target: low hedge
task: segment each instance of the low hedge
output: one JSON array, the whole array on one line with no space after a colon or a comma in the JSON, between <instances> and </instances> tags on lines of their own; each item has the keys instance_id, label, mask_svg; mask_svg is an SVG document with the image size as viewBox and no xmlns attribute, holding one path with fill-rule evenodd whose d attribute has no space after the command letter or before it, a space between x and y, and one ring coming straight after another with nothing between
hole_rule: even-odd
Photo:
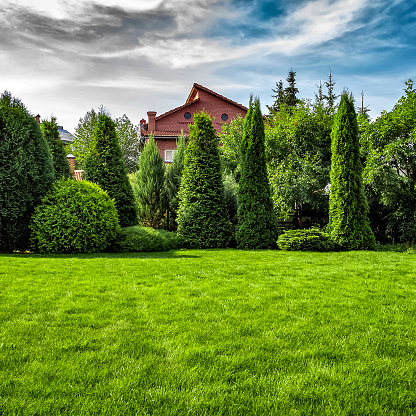
<instances>
[{"instance_id":1,"label":"low hedge","mask_svg":"<svg viewBox=\"0 0 416 416\"><path fill-rule=\"evenodd\" d=\"M150 227L136 226L129 226L121 229L118 233L118 235L112 247L112 251L119 252L157 252L180 248L181 244L181 239L175 233L163 230L157 230Z\"/></svg>"},{"instance_id":2,"label":"low hedge","mask_svg":"<svg viewBox=\"0 0 416 416\"><path fill-rule=\"evenodd\" d=\"M280 235L277 241L277 245L281 250L294 251L319 251L323 252L328 251L339 251L340 247L336 242L332 240L329 234L317 229L303 229L301 230L285 230L283 234Z\"/></svg>"}]
</instances>

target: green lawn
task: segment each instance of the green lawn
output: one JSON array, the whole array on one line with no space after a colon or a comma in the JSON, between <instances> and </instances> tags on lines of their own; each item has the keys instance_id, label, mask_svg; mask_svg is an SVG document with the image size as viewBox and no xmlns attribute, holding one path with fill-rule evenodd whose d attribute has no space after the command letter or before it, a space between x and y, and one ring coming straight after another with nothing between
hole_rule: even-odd
<instances>
[{"instance_id":1,"label":"green lawn","mask_svg":"<svg viewBox=\"0 0 416 416\"><path fill-rule=\"evenodd\" d=\"M54 256L28 255L0 255L0 415L356 415L416 415L416 254L385 252L313 253L272 251L188 250L146 254Z\"/></svg>"}]
</instances>

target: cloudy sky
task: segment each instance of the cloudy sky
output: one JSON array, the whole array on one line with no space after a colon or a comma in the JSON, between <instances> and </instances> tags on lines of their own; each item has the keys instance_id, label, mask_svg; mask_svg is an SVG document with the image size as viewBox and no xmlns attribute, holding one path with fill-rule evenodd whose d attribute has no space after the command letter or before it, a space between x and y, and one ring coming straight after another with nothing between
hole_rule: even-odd
<instances>
[{"instance_id":1,"label":"cloudy sky","mask_svg":"<svg viewBox=\"0 0 416 416\"><path fill-rule=\"evenodd\" d=\"M0 16L0 90L7 90L22 100L31 112L48 119L53 114L67 130L73 132L79 120L89 109L105 105L115 118L126 114L135 125L152 109L159 114L184 104L194 81L246 106L251 92L259 96L263 107L273 102L272 91L278 80L285 79L290 68L295 71L300 98L313 98L320 81L325 81L331 68L337 94L346 87L360 102L363 89L365 102L371 109L372 118L384 110L390 110L405 88L404 82L410 78L416 80L416 2L408 0L74 0L2 0Z\"/></svg>"}]
</instances>

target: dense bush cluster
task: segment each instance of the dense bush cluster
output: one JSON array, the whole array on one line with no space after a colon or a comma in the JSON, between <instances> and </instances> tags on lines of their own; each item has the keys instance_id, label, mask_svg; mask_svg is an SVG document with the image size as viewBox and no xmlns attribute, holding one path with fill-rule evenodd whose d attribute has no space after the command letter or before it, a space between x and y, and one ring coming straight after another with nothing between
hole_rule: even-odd
<instances>
[{"instance_id":1,"label":"dense bush cluster","mask_svg":"<svg viewBox=\"0 0 416 416\"><path fill-rule=\"evenodd\" d=\"M118 214L113 200L96 184L86 181L76 181L72 179L56 181L50 192L45 196L32 217L31 227L32 233L31 239L32 247L42 253L92 253L104 251L112 242L116 238L119 227Z\"/></svg>"},{"instance_id":2,"label":"dense bush cluster","mask_svg":"<svg viewBox=\"0 0 416 416\"><path fill-rule=\"evenodd\" d=\"M150 227L136 226L124 227L119 231L116 239L112 246L111 250L117 252L157 252L180 248L181 244L181 238L175 233L163 230L157 230Z\"/></svg>"},{"instance_id":3,"label":"dense bush cluster","mask_svg":"<svg viewBox=\"0 0 416 416\"><path fill-rule=\"evenodd\" d=\"M278 237L277 244L280 249L290 251L318 251L322 252L329 251L336 251L340 250L340 246L330 237L330 235L320 230L312 229L305 229L301 230L287 230Z\"/></svg>"},{"instance_id":4,"label":"dense bush cluster","mask_svg":"<svg viewBox=\"0 0 416 416\"><path fill-rule=\"evenodd\" d=\"M29 222L35 207L53 184L55 177L51 154L47 143L37 123L20 101L6 92L0 97L0 251L26 250L28 246L29 238Z\"/></svg>"}]
</instances>

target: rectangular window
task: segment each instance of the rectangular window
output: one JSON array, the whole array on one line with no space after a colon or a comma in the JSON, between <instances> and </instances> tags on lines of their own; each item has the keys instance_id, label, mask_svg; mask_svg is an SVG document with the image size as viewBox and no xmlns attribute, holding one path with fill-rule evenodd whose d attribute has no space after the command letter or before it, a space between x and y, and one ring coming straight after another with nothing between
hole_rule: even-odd
<instances>
[{"instance_id":1,"label":"rectangular window","mask_svg":"<svg viewBox=\"0 0 416 416\"><path fill-rule=\"evenodd\" d=\"M173 162L173 158L174 156L175 150L165 150L165 154L164 161L167 162Z\"/></svg>"}]
</instances>

